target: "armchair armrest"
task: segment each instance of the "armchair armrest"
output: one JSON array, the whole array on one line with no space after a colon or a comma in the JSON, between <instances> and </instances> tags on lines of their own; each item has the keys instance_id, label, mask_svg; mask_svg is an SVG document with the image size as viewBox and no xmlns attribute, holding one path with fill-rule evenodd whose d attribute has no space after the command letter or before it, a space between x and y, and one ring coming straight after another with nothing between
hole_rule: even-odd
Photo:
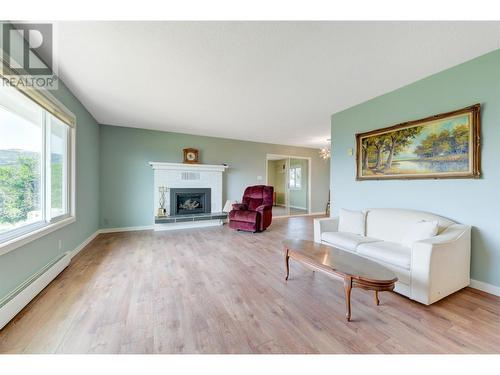
<instances>
[{"instance_id":1,"label":"armchair armrest","mask_svg":"<svg viewBox=\"0 0 500 375\"><path fill-rule=\"evenodd\" d=\"M262 206L258 206L255 210L260 212L267 211L272 211L272 205L260 205Z\"/></svg>"},{"instance_id":2,"label":"armchair armrest","mask_svg":"<svg viewBox=\"0 0 500 375\"><path fill-rule=\"evenodd\" d=\"M323 232L337 232L338 230L338 218L317 218L319 219L314 219L314 242L321 243L321 236Z\"/></svg>"},{"instance_id":3,"label":"armchair armrest","mask_svg":"<svg viewBox=\"0 0 500 375\"><path fill-rule=\"evenodd\" d=\"M466 225L458 224L452 224L440 234L431 238L415 242L412 247L411 256L411 286L410 291L412 299L428 305L470 284L471 227Z\"/></svg>"},{"instance_id":4,"label":"armchair armrest","mask_svg":"<svg viewBox=\"0 0 500 375\"><path fill-rule=\"evenodd\" d=\"M247 210L248 208L246 204L242 203L236 203L232 205L233 210Z\"/></svg>"}]
</instances>

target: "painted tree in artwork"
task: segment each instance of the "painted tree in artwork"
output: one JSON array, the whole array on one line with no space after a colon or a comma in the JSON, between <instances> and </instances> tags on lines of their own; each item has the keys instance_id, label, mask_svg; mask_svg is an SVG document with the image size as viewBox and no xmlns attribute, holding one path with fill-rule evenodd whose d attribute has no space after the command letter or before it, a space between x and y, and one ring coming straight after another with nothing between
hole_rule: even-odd
<instances>
[{"instance_id":1,"label":"painted tree in artwork","mask_svg":"<svg viewBox=\"0 0 500 375\"><path fill-rule=\"evenodd\" d=\"M379 170L382 168L383 154L386 148L388 143L388 139L386 135L382 135L380 136L374 137L373 142L373 146L375 150L376 156L376 162L374 168L375 170Z\"/></svg>"},{"instance_id":2,"label":"painted tree in artwork","mask_svg":"<svg viewBox=\"0 0 500 375\"><path fill-rule=\"evenodd\" d=\"M384 171L391 168L394 156L396 155L409 145L413 139L419 135L422 130L423 126L416 126L409 128L403 129L389 133L384 136L386 141L384 147L384 151L388 152L388 156L384 166Z\"/></svg>"},{"instance_id":3,"label":"painted tree in artwork","mask_svg":"<svg viewBox=\"0 0 500 375\"><path fill-rule=\"evenodd\" d=\"M362 141L362 167L365 171L369 166L368 162L370 153L373 151L374 147L374 142L373 138L364 138Z\"/></svg>"},{"instance_id":4,"label":"painted tree in artwork","mask_svg":"<svg viewBox=\"0 0 500 375\"><path fill-rule=\"evenodd\" d=\"M416 149L415 152L418 156L423 158L440 157L451 155L465 155L468 153L469 141L469 128L466 124L456 126L452 131L445 129L437 133L432 133L425 138Z\"/></svg>"},{"instance_id":5,"label":"painted tree in artwork","mask_svg":"<svg viewBox=\"0 0 500 375\"><path fill-rule=\"evenodd\" d=\"M466 124L462 124L455 127L452 132L452 152L456 154L467 154L469 150L469 128Z\"/></svg>"}]
</instances>

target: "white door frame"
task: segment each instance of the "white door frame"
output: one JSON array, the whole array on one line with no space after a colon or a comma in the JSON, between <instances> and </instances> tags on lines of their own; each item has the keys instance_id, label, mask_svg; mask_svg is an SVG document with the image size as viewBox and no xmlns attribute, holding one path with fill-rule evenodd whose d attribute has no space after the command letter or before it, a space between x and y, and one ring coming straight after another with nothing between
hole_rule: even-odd
<instances>
[{"instance_id":1,"label":"white door frame","mask_svg":"<svg viewBox=\"0 0 500 375\"><path fill-rule=\"evenodd\" d=\"M302 159L308 161L308 204L307 211L309 215L311 212L311 194L312 186L311 184L312 180L311 176L312 176L311 172L312 168L312 161L311 157L297 156L293 155L271 154L266 154L266 162L265 160L266 168L266 186L268 183L268 160L274 160L269 158L288 159L288 164L290 163L290 159ZM288 177L289 169L288 165L287 172L286 185L287 197L289 194L289 190L288 183L289 179ZM287 206L289 209L289 198L287 198Z\"/></svg>"}]
</instances>

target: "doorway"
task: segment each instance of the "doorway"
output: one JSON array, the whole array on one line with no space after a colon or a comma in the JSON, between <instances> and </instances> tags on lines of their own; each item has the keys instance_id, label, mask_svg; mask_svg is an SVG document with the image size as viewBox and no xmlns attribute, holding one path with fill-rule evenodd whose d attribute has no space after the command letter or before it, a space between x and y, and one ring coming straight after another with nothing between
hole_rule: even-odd
<instances>
[{"instance_id":1,"label":"doorway","mask_svg":"<svg viewBox=\"0 0 500 375\"><path fill-rule=\"evenodd\" d=\"M273 216L293 216L310 214L310 182L311 170L310 166L311 158L286 155L282 155L268 154L266 160L266 184L274 187L273 208Z\"/></svg>"}]
</instances>

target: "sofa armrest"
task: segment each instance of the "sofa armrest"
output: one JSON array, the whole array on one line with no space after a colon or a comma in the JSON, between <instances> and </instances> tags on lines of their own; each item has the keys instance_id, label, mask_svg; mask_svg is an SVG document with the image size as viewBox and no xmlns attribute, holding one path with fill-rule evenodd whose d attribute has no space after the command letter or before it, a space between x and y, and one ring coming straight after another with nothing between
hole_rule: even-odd
<instances>
[{"instance_id":1,"label":"sofa armrest","mask_svg":"<svg viewBox=\"0 0 500 375\"><path fill-rule=\"evenodd\" d=\"M318 219L314 219L314 242L321 243L321 236L323 232L337 232L338 230L338 218L316 218Z\"/></svg>"},{"instance_id":2,"label":"sofa armrest","mask_svg":"<svg viewBox=\"0 0 500 375\"><path fill-rule=\"evenodd\" d=\"M247 210L247 208L248 208L246 204L242 203L236 203L232 205L233 210Z\"/></svg>"},{"instance_id":3,"label":"sofa armrest","mask_svg":"<svg viewBox=\"0 0 500 375\"><path fill-rule=\"evenodd\" d=\"M452 224L440 234L431 238L415 242L412 247L411 256L411 284L410 297L415 300L428 305L470 284L471 229L470 225Z\"/></svg>"}]
</instances>

